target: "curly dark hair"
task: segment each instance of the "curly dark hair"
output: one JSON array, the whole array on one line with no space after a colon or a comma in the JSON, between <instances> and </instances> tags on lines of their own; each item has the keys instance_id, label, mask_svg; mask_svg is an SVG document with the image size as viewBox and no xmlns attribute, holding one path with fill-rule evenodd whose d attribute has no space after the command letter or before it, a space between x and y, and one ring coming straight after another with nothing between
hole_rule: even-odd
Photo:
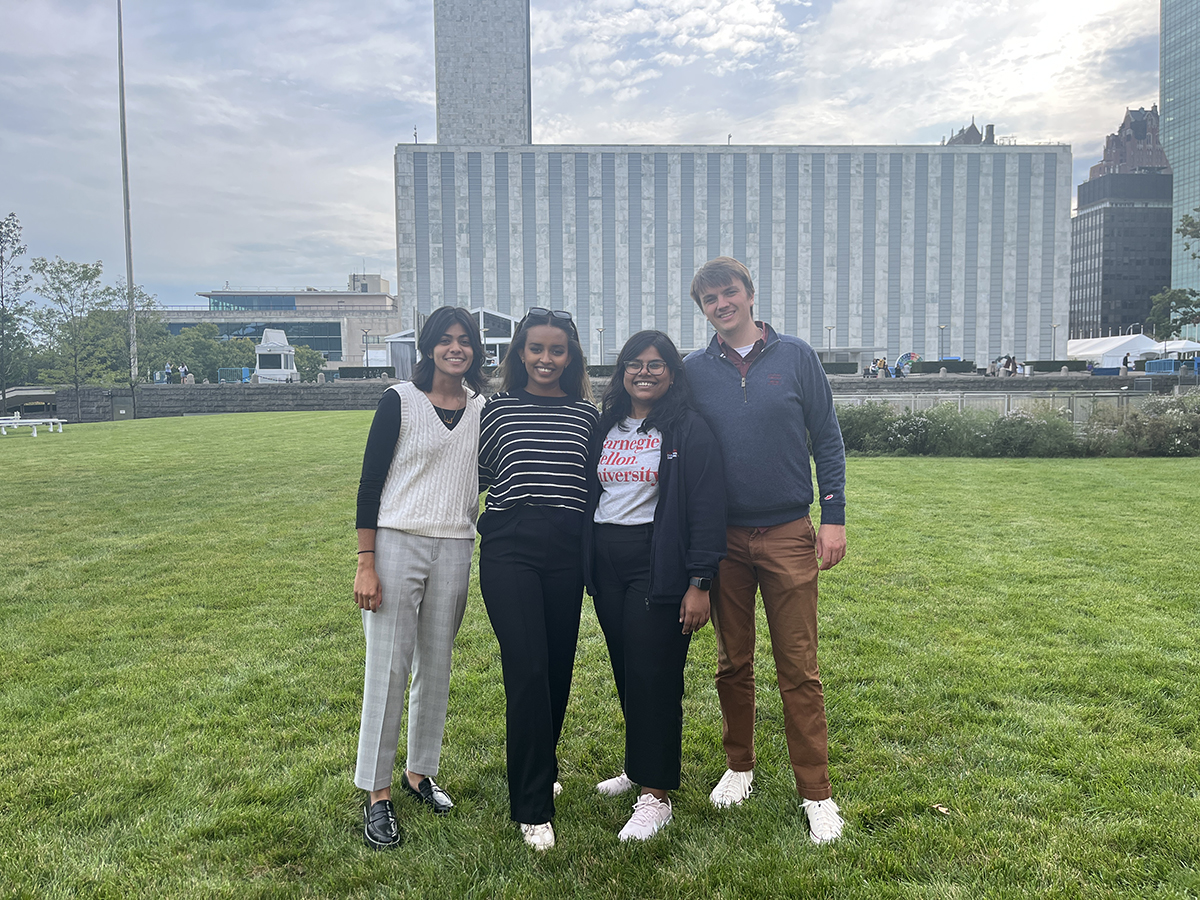
<instances>
[{"instance_id":1,"label":"curly dark hair","mask_svg":"<svg viewBox=\"0 0 1200 900\"><path fill-rule=\"evenodd\" d=\"M688 409L693 409L692 396L681 357L671 338L663 332L655 330L645 330L634 334L626 341L619 354L612 377L603 397L601 417L596 432L601 438L632 412L632 401L624 386L624 366L626 361L636 359L652 345L657 350L673 376L673 383L666 393L655 405L638 430L644 433L655 427L661 432L673 431Z\"/></svg>"},{"instance_id":2,"label":"curly dark hair","mask_svg":"<svg viewBox=\"0 0 1200 900\"><path fill-rule=\"evenodd\" d=\"M548 325L560 329L567 335L570 360L560 378L560 387L571 398L594 401L586 366L586 362L576 327L571 319L554 316L536 316L526 315L519 324L504 358L498 368L502 381L502 391L509 392L525 388L528 382L528 374L519 355L524 349L529 330L533 327Z\"/></svg>"},{"instance_id":3,"label":"curly dark hair","mask_svg":"<svg viewBox=\"0 0 1200 900\"><path fill-rule=\"evenodd\" d=\"M486 356L478 324L467 308L443 306L430 313L422 328L417 342L420 358L413 370L412 383L425 394L431 390L436 367L433 360L433 352L447 330L455 324L462 326L469 340L473 353L472 361L463 379L476 397L486 388L487 380L481 371Z\"/></svg>"}]
</instances>

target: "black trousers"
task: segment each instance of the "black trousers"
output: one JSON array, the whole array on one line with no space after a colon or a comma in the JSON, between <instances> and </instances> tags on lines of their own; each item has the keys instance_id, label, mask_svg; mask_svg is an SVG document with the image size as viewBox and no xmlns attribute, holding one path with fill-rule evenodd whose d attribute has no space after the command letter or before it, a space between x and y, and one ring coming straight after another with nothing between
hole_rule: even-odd
<instances>
[{"instance_id":1,"label":"black trousers","mask_svg":"<svg viewBox=\"0 0 1200 900\"><path fill-rule=\"evenodd\" d=\"M500 646L506 701L507 770L512 820L534 825L550 821L554 815L553 786L558 777L556 747L561 731L569 695L580 620L583 585L579 546L582 514L548 508L524 507L482 522L479 571L481 591L490 620Z\"/></svg>"},{"instance_id":2,"label":"black trousers","mask_svg":"<svg viewBox=\"0 0 1200 900\"><path fill-rule=\"evenodd\" d=\"M680 783L684 669L691 636L683 634L679 618L679 603L648 602L651 525L627 526L595 525L596 591L595 608L607 645L626 725L625 770L630 779L641 786L662 790L676 790Z\"/></svg>"}]
</instances>

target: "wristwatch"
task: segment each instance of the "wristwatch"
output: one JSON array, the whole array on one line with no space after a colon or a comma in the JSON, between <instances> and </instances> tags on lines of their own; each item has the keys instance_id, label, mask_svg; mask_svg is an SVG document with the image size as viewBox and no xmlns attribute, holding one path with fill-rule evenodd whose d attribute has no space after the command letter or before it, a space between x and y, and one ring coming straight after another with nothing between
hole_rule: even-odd
<instances>
[{"instance_id":1,"label":"wristwatch","mask_svg":"<svg viewBox=\"0 0 1200 900\"><path fill-rule=\"evenodd\" d=\"M689 580L689 584L703 591L707 591L711 588L712 578L692 577Z\"/></svg>"}]
</instances>

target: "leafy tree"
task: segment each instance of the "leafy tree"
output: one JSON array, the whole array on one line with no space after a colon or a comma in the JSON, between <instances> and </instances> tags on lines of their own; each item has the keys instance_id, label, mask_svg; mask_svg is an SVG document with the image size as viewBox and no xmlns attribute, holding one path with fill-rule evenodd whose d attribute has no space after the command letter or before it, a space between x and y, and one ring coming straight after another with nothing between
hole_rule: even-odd
<instances>
[{"instance_id":1,"label":"leafy tree","mask_svg":"<svg viewBox=\"0 0 1200 900\"><path fill-rule=\"evenodd\" d=\"M21 298L32 278L18 261L28 249L21 239L22 227L15 213L11 213L0 222L0 415L7 415L7 388L19 378L18 367L22 361L28 358L31 345L29 334L29 314L32 304Z\"/></svg>"},{"instance_id":2,"label":"leafy tree","mask_svg":"<svg viewBox=\"0 0 1200 900\"><path fill-rule=\"evenodd\" d=\"M1152 326L1153 332L1158 340L1168 340L1178 335L1181 326L1187 324L1200 323L1200 293L1193 289L1179 288L1165 289L1151 298L1152 309L1145 320L1145 326Z\"/></svg>"},{"instance_id":3,"label":"leafy tree","mask_svg":"<svg viewBox=\"0 0 1200 900\"><path fill-rule=\"evenodd\" d=\"M206 379L212 383L218 382L218 368L230 368L255 367L255 344L247 338L220 339L217 326L211 323L202 323L183 329L167 343L165 351L166 358L159 361L157 368L166 362L185 364L198 381Z\"/></svg>"},{"instance_id":4,"label":"leafy tree","mask_svg":"<svg viewBox=\"0 0 1200 900\"><path fill-rule=\"evenodd\" d=\"M95 336L87 326L90 313L111 308L111 299L101 288L102 263L87 264L68 261L56 256L52 262L41 256L33 259L30 269L42 279L36 290L50 305L33 310L33 319L50 347L57 352L67 376L76 389L77 417L82 418L79 391L88 367L88 338Z\"/></svg>"},{"instance_id":5,"label":"leafy tree","mask_svg":"<svg viewBox=\"0 0 1200 900\"><path fill-rule=\"evenodd\" d=\"M315 381L318 375L323 369L326 363L325 359L319 351L305 345L296 345L294 359L302 381Z\"/></svg>"},{"instance_id":6,"label":"leafy tree","mask_svg":"<svg viewBox=\"0 0 1200 900\"><path fill-rule=\"evenodd\" d=\"M1194 242L1200 241L1200 218L1184 213L1175 232L1184 238L1183 246L1185 251L1189 251L1192 259L1200 259L1200 248L1193 249ZM1200 206L1192 211L1200 215Z\"/></svg>"},{"instance_id":7,"label":"leafy tree","mask_svg":"<svg viewBox=\"0 0 1200 900\"><path fill-rule=\"evenodd\" d=\"M218 367L223 368L249 368L253 369L256 364L255 342L248 338L231 338L218 343ZM215 372L210 380L217 381Z\"/></svg>"},{"instance_id":8,"label":"leafy tree","mask_svg":"<svg viewBox=\"0 0 1200 900\"><path fill-rule=\"evenodd\" d=\"M143 286L135 284L133 292L139 353L139 380L150 380L157 360L160 368L166 361L163 357L171 336L159 313L156 296L147 292ZM113 377L101 379L118 383L127 383L129 378L130 354L127 310L128 300L124 278L119 277L114 285L104 288L103 293L111 309L103 313L104 339L110 347L109 354L115 358L118 346L124 355L122 363L113 371Z\"/></svg>"}]
</instances>

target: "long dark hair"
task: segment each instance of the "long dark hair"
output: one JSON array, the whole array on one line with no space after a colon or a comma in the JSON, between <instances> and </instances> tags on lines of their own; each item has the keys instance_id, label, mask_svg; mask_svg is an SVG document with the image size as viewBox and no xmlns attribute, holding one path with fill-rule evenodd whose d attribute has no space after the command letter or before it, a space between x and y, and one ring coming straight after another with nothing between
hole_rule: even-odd
<instances>
[{"instance_id":1,"label":"long dark hair","mask_svg":"<svg viewBox=\"0 0 1200 900\"><path fill-rule=\"evenodd\" d=\"M433 358L434 349L451 326L458 324L462 326L469 340L473 353L472 361L463 379L476 397L484 390L487 381L482 372L485 356L485 352L478 324L469 311L460 307L443 306L430 313L422 328L417 342L420 358L413 370L412 383L425 394L431 390L436 367Z\"/></svg>"},{"instance_id":2,"label":"long dark hair","mask_svg":"<svg viewBox=\"0 0 1200 900\"><path fill-rule=\"evenodd\" d=\"M664 396L658 400L638 430L644 433L653 427L664 433L675 430L688 409L693 409L691 390L683 367L683 361L672 339L662 331L644 330L631 336L620 351L611 380L604 394L600 421L595 433L602 437L632 412L632 401L624 386L624 366L626 361L636 359L651 346L657 349L673 377L673 383Z\"/></svg>"},{"instance_id":3,"label":"long dark hair","mask_svg":"<svg viewBox=\"0 0 1200 900\"><path fill-rule=\"evenodd\" d=\"M502 380L502 391L509 392L525 388L528 382L528 374L519 354L524 350L528 332L533 327L549 325L563 331L567 336L570 361L560 377L559 385L568 396L574 399L594 400L586 368L586 362L575 325L571 319L554 316L533 316L527 315L521 321L502 362L498 367Z\"/></svg>"}]
</instances>

